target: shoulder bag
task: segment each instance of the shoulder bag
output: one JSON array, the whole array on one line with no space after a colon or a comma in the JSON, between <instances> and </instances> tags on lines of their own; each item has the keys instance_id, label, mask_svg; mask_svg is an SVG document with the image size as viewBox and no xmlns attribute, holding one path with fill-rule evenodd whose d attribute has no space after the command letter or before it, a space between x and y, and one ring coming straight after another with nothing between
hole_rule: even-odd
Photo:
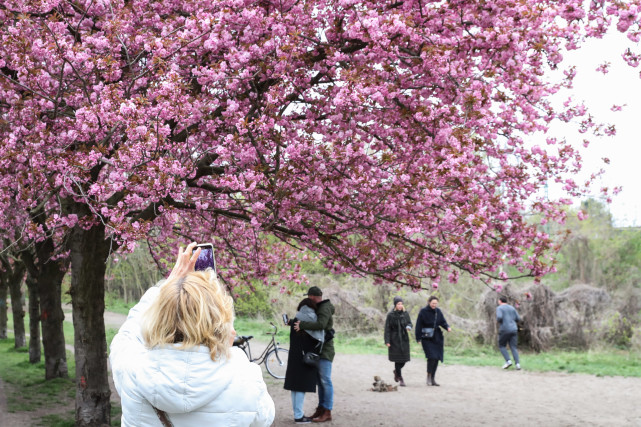
<instances>
[{"instance_id":1,"label":"shoulder bag","mask_svg":"<svg viewBox=\"0 0 641 427\"><path fill-rule=\"evenodd\" d=\"M318 353L310 351L305 352L304 350L303 353L303 363L310 366L315 367L317 370L319 367L320 358L320 354L322 351L323 344L322 342L319 350Z\"/></svg>"},{"instance_id":2,"label":"shoulder bag","mask_svg":"<svg viewBox=\"0 0 641 427\"><path fill-rule=\"evenodd\" d=\"M438 309L436 309L435 312L434 326L430 328L422 328L421 333L422 333L421 338L424 339L429 339L433 338L435 332L438 314Z\"/></svg>"},{"instance_id":3,"label":"shoulder bag","mask_svg":"<svg viewBox=\"0 0 641 427\"><path fill-rule=\"evenodd\" d=\"M173 423L171 421L168 416L166 412L159 409L152 405L152 407L156 413L163 427L174 427Z\"/></svg>"}]
</instances>

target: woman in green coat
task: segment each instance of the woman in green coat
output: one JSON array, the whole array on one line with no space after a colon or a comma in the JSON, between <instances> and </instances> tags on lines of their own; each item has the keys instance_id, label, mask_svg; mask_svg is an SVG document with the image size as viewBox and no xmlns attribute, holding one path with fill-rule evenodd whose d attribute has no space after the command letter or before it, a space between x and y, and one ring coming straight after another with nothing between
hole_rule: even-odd
<instances>
[{"instance_id":1,"label":"woman in green coat","mask_svg":"<svg viewBox=\"0 0 641 427\"><path fill-rule=\"evenodd\" d=\"M408 333L412 328L412 324L408 313L405 311L401 297L396 296L394 299L394 307L392 311L388 313L385 325L384 338L388 351L388 357L390 361L395 363L394 375L394 379L401 387L406 385L402 376L402 369L406 363L410 361L410 346Z\"/></svg>"}]
</instances>

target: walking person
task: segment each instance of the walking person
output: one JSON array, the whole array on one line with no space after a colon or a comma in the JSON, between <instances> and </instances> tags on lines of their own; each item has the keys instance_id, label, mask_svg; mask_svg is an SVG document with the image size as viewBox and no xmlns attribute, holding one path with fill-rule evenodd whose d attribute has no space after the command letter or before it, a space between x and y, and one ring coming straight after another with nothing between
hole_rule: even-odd
<instances>
[{"instance_id":1,"label":"walking person","mask_svg":"<svg viewBox=\"0 0 641 427\"><path fill-rule=\"evenodd\" d=\"M451 329L438 306L439 300L436 296L430 296L428 300L428 305L422 308L417 317L415 334L417 342L421 342L427 361L427 380L426 382L428 386L440 386L435 380L435 375L439 360L443 362L444 346L444 338L441 327L451 333Z\"/></svg>"},{"instance_id":2,"label":"walking person","mask_svg":"<svg viewBox=\"0 0 641 427\"><path fill-rule=\"evenodd\" d=\"M315 286L311 286L308 291L307 296L317 304L317 321L313 322L307 321L296 321L293 328L297 331L301 330L310 331L325 331L325 339L320 356L318 375L318 387L319 403L314 413L311 417L313 422L324 422L332 420L333 398L333 386L331 378L332 365L335 354L334 343L333 315L336 310L328 298L323 301L321 288Z\"/></svg>"},{"instance_id":3,"label":"walking person","mask_svg":"<svg viewBox=\"0 0 641 427\"><path fill-rule=\"evenodd\" d=\"M394 376L394 381L399 382L400 386L405 387L406 385L402 376L402 369L406 363L410 361L410 342L408 333L412 328L412 323L409 316L404 307L402 298L398 296L393 298L394 307L387 315L385 324L384 337L385 344L388 348L388 360L395 363Z\"/></svg>"},{"instance_id":4,"label":"walking person","mask_svg":"<svg viewBox=\"0 0 641 427\"><path fill-rule=\"evenodd\" d=\"M298 321L317 322L317 305L311 298L305 298L298 304L296 316L287 323L291 326L290 333L290 346L284 386L285 390L290 390L294 415L294 423L299 424L312 423L312 418L304 416L303 410L305 393L315 393L318 375L318 369L303 362L303 355L307 352L319 353L324 343L324 330L306 331L302 330L296 331L293 325Z\"/></svg>"},{"instance_id":5,"label":"walking person","mask_svg":"<svg viewBox=\"0 0 641 427\"><path fill-rule=\"evenodd\" d=\"M168 278L147 290L138 304L130 310L128 317L111 343L109 360L116 389L121 398L122 408L121 426L126 427L164 426L227 425L259 427L272 425L275 412L274 403L269 395L259 366L250 362L243 351L232 346L235 335L233 300L219 283L213 270L193 271L201 249L191 252L197 244L191 243L184 252L180 247L176 263Z\"/></svg>"},{"instance_id":6,"label":"walking person","mask_svg":"<svg viewBox=\"0 0 641 427\"><path fill-rule=\"evenodd\" d=\"M502 368L507 369L511 367L513 363L509 356L506 345L509 345L517 371L521 369L517 346L518 328L517 322L521 321L519 314L513 306L507 303L507 296L499 296L498 305L496 309L496 317L499 325L498 338L498 343L499 349L505 360L505 363Z\"/></svg>"}]
</instances>

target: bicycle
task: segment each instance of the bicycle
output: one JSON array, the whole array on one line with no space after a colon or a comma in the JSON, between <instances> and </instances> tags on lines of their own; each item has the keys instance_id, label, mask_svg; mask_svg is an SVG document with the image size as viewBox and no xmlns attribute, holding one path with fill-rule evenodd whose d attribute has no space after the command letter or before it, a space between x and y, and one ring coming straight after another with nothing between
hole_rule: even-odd
<instances>
[{"instance_id":1,"label":"bicycle","mask_svg":"<svg viewBox=\"0 0 641 427\"><path fill-rule=\"evenodd\" d=\"M288 360L288 350L280 347L278 342L274 341L278 330L275 324L271 322L270 323L274 330L273 332L266 332L267 335L271 335L271 341L258 358L252 358L249 340L253 339L253 336L236 336L233 345L238 347L244 351L250 361L259 364L264 363L269 374L275 378L280 379L284 379Z\"/></svg>"}]
</instances>

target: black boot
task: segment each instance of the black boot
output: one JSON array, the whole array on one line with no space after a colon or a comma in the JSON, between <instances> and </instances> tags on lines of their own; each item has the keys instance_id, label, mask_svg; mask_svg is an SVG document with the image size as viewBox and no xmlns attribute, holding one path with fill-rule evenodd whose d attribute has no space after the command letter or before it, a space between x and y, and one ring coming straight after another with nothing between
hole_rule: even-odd
<instances>
[{"instance_id":1,"label":"black boot","mask_svg":"<svg viewBox=\"0 0 641 427\"><path fill-rule=\"evenodd\" d=\"M431 385L434 386L440 386L437 382L436 384L435 378L435 374L432 374L431 377Z\"/></svg>"},{"instance_id":2,"label":"black boot","mask_svg":"<svg viewBox=\"0 0 641 427\"><path fill-rule=\"evenodd\" d=\"M395 370L393 370L394 380L395 382L399 382L399 376L397 375L397 371Z\"/></svg>"},{"instance_id":3,"label":"black boot","mask_svg":"<svg viewBox=\"0 0 641 427\"><path fill-rule=\"evenodd\" d=\"M428 386L432 386L432 375L431 373L427 373L427 378L426 385Z\"/></svg>"}]
</instances>

